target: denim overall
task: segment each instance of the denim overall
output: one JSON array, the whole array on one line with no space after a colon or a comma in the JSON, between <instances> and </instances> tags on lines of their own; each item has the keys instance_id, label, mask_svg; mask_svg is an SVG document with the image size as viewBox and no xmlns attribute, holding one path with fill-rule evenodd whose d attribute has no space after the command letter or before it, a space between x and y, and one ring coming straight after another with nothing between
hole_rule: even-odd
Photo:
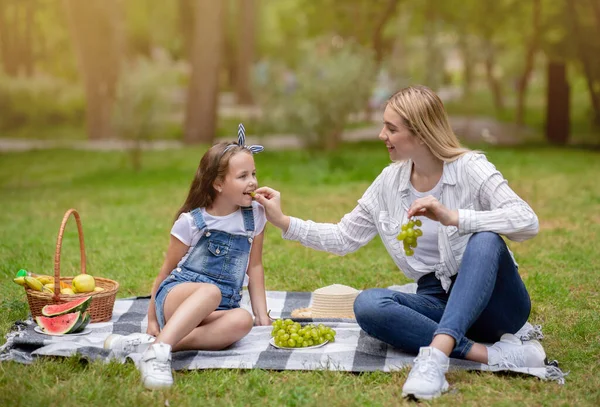
<instances>
[{"instance_id":1,"label":"denim overall","mask_svg":"<svg viewBox=\"0 0 600 407\"><path fill-rule=\"evenodd\" d=\"M190 211L198 230L202 231L202 235L183 264L174 269L158 288L155 298L156 314L161 331L165 325L164 310L164 303L169 291L177 285L186 282L210 283L216 285L221 291L222 298L217 310L225 310L239 307L243 282L246 274L255 228L252 207L241 207L246 235L237 235L217 230L206 229L206 224L199 208Z\"/></svg>"}]
</instances>

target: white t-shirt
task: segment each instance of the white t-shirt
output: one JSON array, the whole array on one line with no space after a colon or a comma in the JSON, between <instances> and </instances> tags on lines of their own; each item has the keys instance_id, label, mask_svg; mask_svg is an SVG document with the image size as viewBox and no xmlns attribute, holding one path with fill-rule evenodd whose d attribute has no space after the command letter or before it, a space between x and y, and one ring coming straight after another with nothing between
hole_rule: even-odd
<instances>
[{"instance_id":1,"label":"white t-shirt","mask_svg":"<svg viewBox=\"0 0 600 407\"><path fill-rule=\"evenodd\" d=\"M414 250L414 255L407 258L409 266L414 269L417 262L427 266L433 266L440 262L440 253L438 245L438 234L439 222L430 219L424 216L416 217L421 220L422 224L421 229L423 233L418 239L418 246ZM411 203L420 198L431 195L439 200L441 191L441 180L432 190L425 192L419 192L409 183L410 193L409 200Z\"/></svg>"},{"instance_id":2,"label":"white t-shirt","mask_svg":"<svg viewBox=\"0 0 600 407\"><path fill-rule=\"evenodd\" d=\"M198 229L194 221L193 217L188 211L181 214L174 224L171 230L171 234L186 245L190 246L189 250L178 263L177 267L180 267L187 258L201 237L202 231ZM242 235L247 234L244 224L242 212L241 208L238 210L226 216L215 216L208 214L204 208L201 208L201 212L208 229L224 231L231 234ZM262 233L267 222L264 207L257 202L253 200L252 205L255 229L255 236ZM244 284L247 285L247 276Z\"/></svg>"}]
</instances>

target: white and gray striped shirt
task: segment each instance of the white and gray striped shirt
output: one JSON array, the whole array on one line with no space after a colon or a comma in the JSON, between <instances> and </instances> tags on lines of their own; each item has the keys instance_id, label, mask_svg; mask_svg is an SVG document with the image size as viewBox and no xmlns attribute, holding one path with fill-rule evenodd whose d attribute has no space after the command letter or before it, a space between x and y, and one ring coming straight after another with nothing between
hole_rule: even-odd
<instances>
[{"instance_id":1,"label":"white and gray striped shirt","mask_svg":"<svg viewBox=\"0 0 600 407\"><path fill-rule=\"evenodd\" d=\"M409 185L412 161L393 163L384 169L358 201L358 205L337 224L312 222L291 217L290 226L283 235L283 239L296 240L308 247L341 255L352 252L365 245L378 234L395 263L410 279L418 280L422 275L434 272L447 292L451 283L450 277L457 273L469 237L476 232L489 231L504 235L512 241L521 241L534 237L538 231L538 219L532 208L512 190L502 175L481 153L469 152L454 161L445 163L443 169L440 202L450 209L458 209L459 217L458 228L454 226L445 227L440 225L438 238L440 254L440 262L434 266L425 266L421 269L411 269L408 265L402 244L396 239L401 225L407 221L410 191Z\"/></svg>"}]
</instances>

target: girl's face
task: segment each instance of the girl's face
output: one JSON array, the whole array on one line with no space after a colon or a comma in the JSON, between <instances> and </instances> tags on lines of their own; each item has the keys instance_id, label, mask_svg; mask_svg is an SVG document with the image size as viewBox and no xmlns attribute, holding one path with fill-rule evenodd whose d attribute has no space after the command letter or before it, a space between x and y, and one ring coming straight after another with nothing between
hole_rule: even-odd
<instances>
[{"instance_id":1,"label":"girl's face","mask_svg":"<svg viewBox=\"0 0 600 407\"><path fill-rule=\"evenodd\" d=\"M401 117L393 109L389 107L386 107L383 115L384 125L379 135L379 139L385 143L392 161L398 161L412 158L413 154L419 147L419 141L417 137L411 133L409 129L404 125Z\"/></svg>"},{"instance_id":2,"label":"girl's face","mask_svg":"<svg viewBox=\"0 0 600 407\"><path fill-rule=\"evenodd\" d=\"M258 186L254 161L252 154L244 152L240 152L232 156L229 161L228 167L228 171L223 182L218 187L222 188L219 194L226 202L239 206L250 206L252 203L252 198L250 195Z\"/></svg>"}]
</instances>

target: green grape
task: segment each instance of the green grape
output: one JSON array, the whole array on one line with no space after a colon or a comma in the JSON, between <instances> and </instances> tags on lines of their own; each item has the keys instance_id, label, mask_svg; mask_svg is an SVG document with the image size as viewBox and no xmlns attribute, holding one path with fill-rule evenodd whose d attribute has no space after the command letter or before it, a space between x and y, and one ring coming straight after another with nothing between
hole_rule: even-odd
<instances>
[{"instance_id":1,"label":"green grape","mask_svg":"<svg viewBox=\"0 0 600 407\"><path fill-rule=\"evenodd\" d=\"M423 226L422 225L422 221L418 219L415 221L415 225L419 227Z\"/></svg>"},{"instance_id":2,"label":"green grape","mask_svg":"<svg viewBox=\"0 0 600 407\"><path fill-rule=\"evenodd\" d=\"M421 234L423 234L421 229L414 229L415 236L419 237L423 235Z\"/></svg>"},{"instance_id":3,"label":"green grape","mask_svg":"<svg viewBox=\"0 0 600 407\"><path fill-rule=\"evenodd\" d=\"M415 223L414 221L410 220L409 221L407 224L407 228L410 229L412 229L414 227Z\"/></svg>"},{"instance_id":4,"label":"green grape","mask_svg":"<svg viewBox=\"0 0 600 407\"><path fill-rule=\"evenodd\" d=\"M416 242L416 238L412 236L411 237L407 237L404 242L410 246L411 245L415 243Z\"/></svg>"},{"instance_id":5,"label":"green grape","mask_svg":"<svg viewBox=\"0 0 600 407\"><path fill-rule=\"evenodd\" d=\"M416 234L415 233L414 229L409 229L406 231L407 237L412 237Z\"/></svg>"},{"instance_id":6,"label":"green grape","mask_svg":"<svg viewBox=\"0 0 600 407\"><path fill-rule=\"evenodd\" d=\"M405 251L406 255L408 256L412 256L414 255L414 251L411 249L409 249Z\"/></svg>"},{"instance_id":7,"label":"green grape","mask_svg":"<svg viewBox=\"0 0 600 407\"><path fill-rule=\"evenodd\" d=\"M401 226L401 230L404 231L406 231L408 229L408 225L406 224L405 224Z\"/></svg>"},{"instance_id":8,"label":"green grape","mask_svg":"<svg viewBox=\"0 0 600 407\"><path fill-rule=\"evenodd\" d=\"M295 347L296 343L297 342L293 339L289 339L288 342L287 341L289 347Z\"/></svg>"},{"instance_id":9,"label":"green grape","mask_svg":"<svg viewBox=\"0 0 600 407\"><path fill-rule=\"evenodd\" d=\"M402 231L398 236L397 239L400 241L404 240L407 236L407 232L406 231Z\"/></svg>"}]
</instances>

